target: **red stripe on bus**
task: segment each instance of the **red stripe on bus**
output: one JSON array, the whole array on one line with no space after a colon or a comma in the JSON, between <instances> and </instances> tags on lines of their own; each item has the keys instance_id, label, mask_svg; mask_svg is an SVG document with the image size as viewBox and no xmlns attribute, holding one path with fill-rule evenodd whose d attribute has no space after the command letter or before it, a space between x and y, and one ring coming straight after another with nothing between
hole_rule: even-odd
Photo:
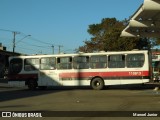
<instances>
[{"instance_id":1,"label":"red stripe on bus","mask_svg":"<svg viewBox=\"0 0 160 120\"><path fill-rule=\"evenodd\" d=\"M38 77L38 73L34 73L36 74L22 74L10 75L9 74L8 79L37 79Z\"/></svg>"},{"instance_id":2,"label":"red stripe on bus","mask_svg":"<svg viewBox=\"0 0 160 120\"><path fill-rule=\"evenodd\" d=\"M61 78L69 78L73 77L71 78L84 77L92 77L96 76L105 77L114 77L112 76L119 77L126 77L131 76L129 77L134 76L134 77L139 76L149 76L149 71L125 71L123 72L74 72L70 73L72 72L60 73L59 76Z\"/></svg>"}]
</instances>

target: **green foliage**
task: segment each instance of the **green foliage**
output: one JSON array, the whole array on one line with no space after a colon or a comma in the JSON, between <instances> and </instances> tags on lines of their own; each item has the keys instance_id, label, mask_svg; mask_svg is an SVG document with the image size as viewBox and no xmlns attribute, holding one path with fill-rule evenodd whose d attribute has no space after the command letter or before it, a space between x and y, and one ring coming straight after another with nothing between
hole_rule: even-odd
<instances>
[{"instance_id":1,"label":"green foliage","mask_svg":"<svg viewBox=\"0 0 160 120\"><path fill-rule=\"evenodd\" d=\"M154 42L149 40L150 39L144 38L134 38L120 37L120 35L122 31L126 26L126 21L119 21L115 19L117 18L105 18L103 19L102 19L101 23L97 24L93 24L89 25L88 32L91 36L92 36L90 40L85 40L84 42L84 46L80 46L78 50L79 51L85 52L89 52L104 51L123 51L135 49L149 49L158 43L157 42L155 39ZM153 44L151 46L151 43L155 43Z\"/></svg>"}]
</instances>

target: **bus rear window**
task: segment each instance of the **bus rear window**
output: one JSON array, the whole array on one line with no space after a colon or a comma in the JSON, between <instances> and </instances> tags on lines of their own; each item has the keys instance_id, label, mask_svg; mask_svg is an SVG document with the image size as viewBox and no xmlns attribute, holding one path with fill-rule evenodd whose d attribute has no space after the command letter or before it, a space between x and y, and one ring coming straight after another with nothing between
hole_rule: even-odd
<instances>
[{"instance_id":1,"label":"bus rear window","mask_svg":"<svg viewBox=\"0 0 160 120\"><path fill-rule=\"evenodd\" d=\"M17 74L21 72L22 68L22 59L18 58L15 58L11 60L10 63L10 74Z\"/></svg>"}]
</instances>

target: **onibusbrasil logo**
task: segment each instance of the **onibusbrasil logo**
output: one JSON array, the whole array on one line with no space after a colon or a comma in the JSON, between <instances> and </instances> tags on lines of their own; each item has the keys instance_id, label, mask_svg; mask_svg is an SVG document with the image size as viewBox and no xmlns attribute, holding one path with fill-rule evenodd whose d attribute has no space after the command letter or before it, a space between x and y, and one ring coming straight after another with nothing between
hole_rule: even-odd
<instances>
[{"instance_id":1,"label":"onibusbrasil logo","mask_svg":"<svg viewBox=\"0 0 160 120\"><path fill-rule=\"evenodd\" d=\"M1 117L21 117L19 118L28 117L42 117L42 113L40 112L2 112L1 115Z\"/></svg>"}]
</instances>

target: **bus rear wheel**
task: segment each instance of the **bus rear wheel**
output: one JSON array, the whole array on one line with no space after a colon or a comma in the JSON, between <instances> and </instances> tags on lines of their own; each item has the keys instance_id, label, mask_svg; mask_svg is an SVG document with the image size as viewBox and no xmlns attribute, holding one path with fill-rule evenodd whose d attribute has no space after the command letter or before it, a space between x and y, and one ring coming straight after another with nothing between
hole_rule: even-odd
<instances>
[{"instance_id":1,"label":"bus rear wheel","mask_svg":"<svg viewBox=\"0 0 160 120\"><path fill-rule=\"evenodd\" d=\"M37 84L36 80L29 80L28 83L28 88L31 90L35 90L37 88Z\"/></svg>"},{"instance_id":2,"label":"bus rear wheel","mask_svg":"<svg viewBox=\"0 0 160 120\"><path fill-rule=\"evenodd\" d=\"M97 78L93 78L93 80L91 82L91 87L96 90L102 90L104 87L104 80L102 78L96 77Z\"/></svg>"}]
</instances>

